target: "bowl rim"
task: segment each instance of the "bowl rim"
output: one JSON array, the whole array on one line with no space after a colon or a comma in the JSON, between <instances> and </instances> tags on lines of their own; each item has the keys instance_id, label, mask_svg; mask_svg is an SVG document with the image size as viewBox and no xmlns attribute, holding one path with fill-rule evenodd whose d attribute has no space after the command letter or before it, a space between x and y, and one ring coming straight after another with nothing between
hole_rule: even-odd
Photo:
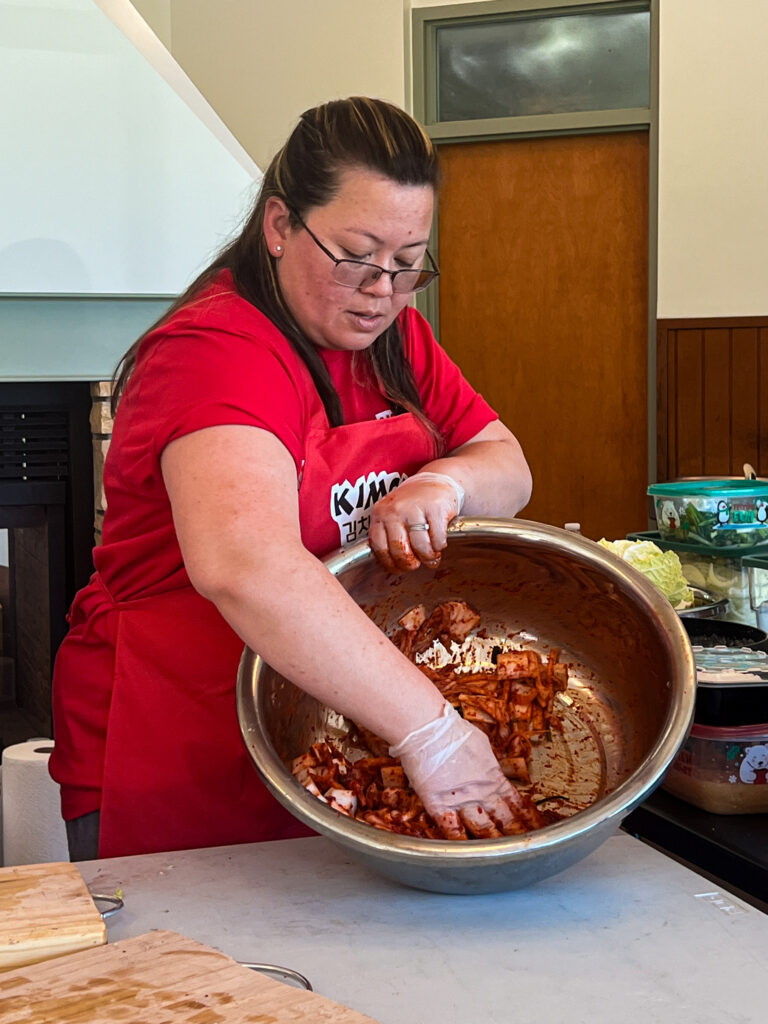
<instances>
[{"instance_id":1,"label":"bowl rim","mask_svg":"<svg viewBox=\"0 0 768 1024\"><path fill-rule=\"evenodd\" d=\"M276 755L264 729L254 685L264 661L246 645L241 658L237 682L237 712L242 736L254 765L270 792L298 819L339 844L388 859L400 859L403 854L424 862L438 860L443 864L458 867L489 859L501 861L525 857L583 835L612 820L625 817L660 784L666 771L691 729L695 707L696 673L690 642L679 616L667 598L643 574L608 549L587 538L556 527L525 520L484 517L462 517L453 520L448 529L449 542L475 541L513 534L524 544L548 545L579 554L586 562L600 566L634 592L641 602L660 618L669 639L669 652L677 676L682 680L680 697L669 709L662 729L646 759L611 792L583 811L540 829L520 835L465 841L424 839L381 830L336 812L304 788ZM357 566L373 557L366 539L332 553L323 561L334 575ZM254 756L253 744L257 731L273 753L276 769L268 771Z\"/></svg>"}]
</instances>

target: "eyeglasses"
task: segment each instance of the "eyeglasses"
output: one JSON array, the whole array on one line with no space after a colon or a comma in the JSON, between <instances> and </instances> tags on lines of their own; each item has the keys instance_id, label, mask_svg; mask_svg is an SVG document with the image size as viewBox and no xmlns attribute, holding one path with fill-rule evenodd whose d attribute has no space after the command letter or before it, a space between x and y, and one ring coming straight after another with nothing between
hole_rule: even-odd
<instances>
[{"instance_id":1,"label":"eyeglasses","mask_svg":"<svg viewBox=\"0 0 768 1024\"><path fill-rule=\"evenodd\" d=\"M439 270L428 249L426 252L433 269L403 269L392 271L371 263L363 261L337 258L319 240L294 209L290 209L293 215L317 245L334 263L332 274L333 279L343 286L356 289L368 287L378 281L383 274L389 274L393 292L400 293L415 293L426 289L439 275Z\"/></svg>"}]
</instances>

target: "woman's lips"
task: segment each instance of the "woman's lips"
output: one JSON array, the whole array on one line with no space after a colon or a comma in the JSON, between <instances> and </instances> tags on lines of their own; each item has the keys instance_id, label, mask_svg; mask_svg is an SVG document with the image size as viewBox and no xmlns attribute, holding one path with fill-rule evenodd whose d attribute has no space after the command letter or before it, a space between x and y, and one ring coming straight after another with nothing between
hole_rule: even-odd
<instances>
[{"instance_id":1,"label":"woman's lips","mask_svg":"<svg viewBox=\"0 0 768 1024\"><path fill-rule=\"evenodd\" d=\"M379 328L385 318L383 313L365 313L357 311L347 310L348 314L355 323L358 329L364 332L372 332Z\"/></svg>"}]
</instances>

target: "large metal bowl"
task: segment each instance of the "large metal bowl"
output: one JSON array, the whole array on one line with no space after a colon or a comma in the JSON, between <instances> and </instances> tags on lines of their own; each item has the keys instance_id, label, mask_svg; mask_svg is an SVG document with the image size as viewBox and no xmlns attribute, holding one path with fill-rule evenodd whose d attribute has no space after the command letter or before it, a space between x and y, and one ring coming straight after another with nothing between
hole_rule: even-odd
<instances>
[{"instance_id":1,"label":"large metal bowl","mask_svg":"<svg viewBox=\"0 0 768 1024\"><path fill-rule=\"evenodd\" d=\"M346 720L280 676L247 647L238 674L238 713L243 739L268 788L295 816L377 872L408 886L445 893L481 893L519 888L560 871L587 855L615 831L622 819L658 785L691 726L695 699L695 671L690 645L682 623L665 596L640 573L601 546L560 529L521 520L457 519L452 525L440 568L399 575L383 572L364 541L328 558L327 567L381 628L390 633L402 613L419 602L431 606L445 600L465 599L476 608L490 637L506 638L519 631L522 644L545 651L558 646L570 666L569 707L562 707L565 724L553 751L541 750L533 774L542 793L550 787L589 806L543 829L520 836L456 842L418 839L382 831L339 814L304 789L285 766L317 740L330 736L345 747Z\"/></svg>"}]
</instances>

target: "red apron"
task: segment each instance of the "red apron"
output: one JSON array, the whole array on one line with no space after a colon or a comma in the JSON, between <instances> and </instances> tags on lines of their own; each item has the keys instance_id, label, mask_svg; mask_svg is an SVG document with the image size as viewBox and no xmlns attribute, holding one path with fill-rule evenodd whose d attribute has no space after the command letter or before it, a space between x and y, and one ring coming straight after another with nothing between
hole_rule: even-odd
<instances>
[{"instance_id":1,"label":"red apron","mask_svg":"<svg viewBox=\"0 0 768 1024\"><path fill-rule=\"evenodd\" d=\"M257 774L239 732L235 701L235 684L243 643L211 604L189 585L159 595L115 602L97 575L72 605L71 630L57 657L57 684L63 727L57 725L56 748L51 760L52 775L62 781L67 763L77 758L77 733L67 723L67 700L77 701L76 715L88 716L87 698L77 684L92 668L83 639L101 615L107 618L114 648L111 702L109 706L101 790L100 856L107 857L241 843L311 834L270 795ZM434 456L433 440L411 413L330 429L319 397L315 395L299 487L301 531L306 548L322 555L367 535L371 504ZM112 653L102 650L101 663L107 667Z\"/></svg>"}]
</instances>

